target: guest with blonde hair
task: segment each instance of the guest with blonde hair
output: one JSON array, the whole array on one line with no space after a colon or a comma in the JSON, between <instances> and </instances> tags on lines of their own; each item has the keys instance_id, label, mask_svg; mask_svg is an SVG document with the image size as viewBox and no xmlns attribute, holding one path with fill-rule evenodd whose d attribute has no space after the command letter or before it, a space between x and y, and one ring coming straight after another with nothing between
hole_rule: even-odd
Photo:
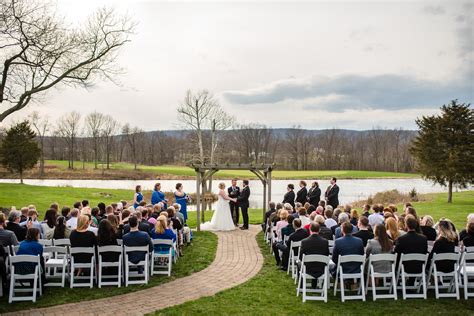
<instances>
[{"instance_id":1,"label":"guest with blonde hair","mask_svg":"<svg viewBox=\"0 0 474 316\"><path fill-rule=\"evenodd\" d=\"M79 215L77 222L77 228L71 232L70 237L69 237L72 248L77 247L87 247L85 248L93 247L97 244L97 240L96 235L92 232L88 230L90 221L90 218L86 215ZM75 254L74 257L75 262L80 263L85 263L90 262L92 254Z\"/></svg>"},{"instance_id":2,"label":"guest with blonde hair","mask_svg":"<svg viewBox=\"0 0 474 316\"><path fill-rule=\"evenodd\" d=\"M398 229L398 225L396 220L392 217L391 217L387 219L385 225L387 232L388 235L393 242L394 242L402 235L400 230Z\"/></svg>"},{"instance_id":3,"label":"guest with blonde hair","mask_svg":"<svg viewBox=\"0 0 474 316\"><path fill-rule=\"evenodd\" d=\"M156 225L155 226L151 233L151 238L154 239L166 239L173 240L173 242L175 242L177 237L173 230L168 227L168 220L166 216L162 215L160 215L157 219ZM161 244L163 245L154 245L154 248L155 252L162 253L167 253L169 250L170 246L169 245L165 245Z\"/></svg>"},{"instance_id":4,"label":"guest with blonde hair","mask_svg":"<svg viewBox=\"0 0 474 316\"><path fill-rule=\"evenodd\" d=\"M437 235L436 231L433 227L435 223L434 224L434 219L430 215L426 215L422 218L420 227L423 234L424 235L426 236L428 241L432 241L436 240Z\"/></svg>"}]
</instances>

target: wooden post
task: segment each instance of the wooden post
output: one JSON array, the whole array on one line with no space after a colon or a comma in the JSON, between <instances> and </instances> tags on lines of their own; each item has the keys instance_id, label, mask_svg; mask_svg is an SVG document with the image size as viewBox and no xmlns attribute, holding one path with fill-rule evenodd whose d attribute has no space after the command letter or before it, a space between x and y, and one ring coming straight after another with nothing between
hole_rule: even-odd
<instances>
[{"instance_id":1,"label":"wooden post","mask_svg":"<svg viewBox=\"0 0 474 316\"><path fill-rule=\"evenodd\" d=\"M271 196L271 192L272 176L272 169L268 169L268 175L267 179L268 189L268 200L269 202L272 201Z\"/></svg>"},{"instance_id":2,"label":"wooden post","mask_svg":"<svg viewBox=\"0 0 474 316\"><path fill-rule=\"evenodd\" d=\"M205 172L202 172L201 177L201 186L203 195L202 202L201 222L204 223L205 221L205 215L206 207L205 194L207 190L206 185L206 181Z\"/></svg>"},{"instance_id":3,"label":"wooden post","mask_svg":"<svg viewBox=\"0 0 474 316\"><path fill-rule=\"evenodd\" d=\"M197 178L196 181L196 207L197 219L196 223L197 227L197 231L200 231L200 211L201 207L200 202L200 190L201 176L201 172L197 170L196 173Z\"/></svg>"},{"instance_id":4,"label":"wooden post","mask_svg":"<svg viewBox=\"0 0 474 316\"><path fill-rule=\"evenodd\" d=\"M267 176L267 172L264 172L265 180L266 181L262 181L263 185L263 202L262 215L263 217L262 222L266 221L265 220L266 207L267 201L266 203L267 195L267 180L266 182Z\"/></svg>"}]
</instances>

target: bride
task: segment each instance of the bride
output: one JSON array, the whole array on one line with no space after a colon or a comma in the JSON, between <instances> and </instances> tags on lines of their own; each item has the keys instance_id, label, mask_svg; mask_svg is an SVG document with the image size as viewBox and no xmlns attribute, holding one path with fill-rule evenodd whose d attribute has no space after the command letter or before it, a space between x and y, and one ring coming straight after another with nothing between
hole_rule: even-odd
<instances>
[{"instance_id":1,"label":"bride","mask_svg":"<svg viewBox=\"0 0 474 316\"><path fill-rule=\"evenodd\" d=\"M210 222L206 222L200 225L201 230L212 231L225 231L234 230L235 228L231 214L229 203L229 201L236 202L236 199L231 198L226 194L225 190L225 184L220 182L219 186L218 199L216 207L214 213Z\"/></svg>"}]
</instances>

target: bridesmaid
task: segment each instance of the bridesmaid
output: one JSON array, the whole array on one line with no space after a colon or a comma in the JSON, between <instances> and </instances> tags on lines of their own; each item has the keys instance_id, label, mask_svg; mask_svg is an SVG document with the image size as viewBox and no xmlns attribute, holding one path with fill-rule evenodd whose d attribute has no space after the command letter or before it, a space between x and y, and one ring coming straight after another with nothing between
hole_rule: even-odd
<instances>
[{"instance_id":1,"label":"bridesmaid","mask_svg":"<svg viewBox=\"0 0 474 316\"><path fill-rule=\"evenodd\" d=\"M134 208L136 209L139 205L140 203L143 199L143 197L141 185L137 185L135 191L133 203L134 203Z\"/></svg>"},{"instance_id":2,"label":"bridesmaid","mask_svg":"<svg viewBox=\"0 0 474 316\"><path fill-rule=\"evenodd\" d=\"M181 207L180 212L183 214L185 223L187 220L187 205L188 197L184 191L183 193L183 186L181 183L177 183L176 186L176 191L174 192L176 203L178 203Z\"/></svg>"},{"instance_id":3,"label":"bridesmaid","mask_svg":"<svg viewBox=\"0 0 474 316\"><path fill-rule=\"evenodd\" d=\"M166 209L168 208L167 204L168 200L165 198L165 194L161 191L161 185L160 183L156 183L154 187L154 190L152 194L151 200L151 204L154 205L160 202L162 202L164 205L164 209Z\"/></svg>"}]
</instances>

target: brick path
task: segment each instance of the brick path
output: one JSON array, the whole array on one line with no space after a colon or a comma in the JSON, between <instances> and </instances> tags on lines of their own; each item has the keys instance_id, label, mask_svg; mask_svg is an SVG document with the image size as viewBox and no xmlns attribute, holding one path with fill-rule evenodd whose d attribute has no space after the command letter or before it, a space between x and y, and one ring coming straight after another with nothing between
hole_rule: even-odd
<instances>
[{"instance_id":1,"label":"brick path","mask_svg":"<svg viewBox=\"0 0 474 316\"><path fill-rule=\"evenodd\" d=\"M263 263L263 258L255 238L260 228L252 225L249 231L238 230L231 232L217 232L218 242L216 257L209 267L197 273L148 289L102 299L67 304L45 308L28 310L11 313L11 315L111 315L142 315L171 306L180 304L206 296L211 296L223 290L237 286L255 276L261 268Z\"/></svg>"}]
</instances>

